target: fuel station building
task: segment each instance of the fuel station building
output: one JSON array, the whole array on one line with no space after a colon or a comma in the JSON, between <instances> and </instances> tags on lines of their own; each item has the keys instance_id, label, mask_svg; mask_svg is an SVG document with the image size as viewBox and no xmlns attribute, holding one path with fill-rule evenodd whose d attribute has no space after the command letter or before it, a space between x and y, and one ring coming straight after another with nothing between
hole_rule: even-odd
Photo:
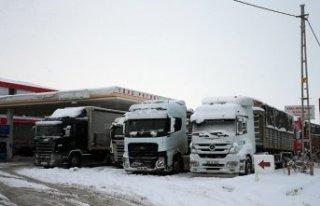
<instances>
[{"instance_id":1,"label":"fuel station building","mask_svg":"<svg viewBox=\"0 0 320 206\"><path fill-rule=\"evenodd\" d=\"M33 131L32 129L34 122L42 119L46 116L50 115L58 108L85 106L93 106L116 110L127 111L132 104L140 103L146 100L171 100L169 98L116 86L104 88L63 91L59 91L45 88L26 83L0 80L0 113L5 120L2 120L0 128L0 161L13 160L13 155L26 155L23 153L28 153L32 156L33 136ZM28 125L22 128L21 123L27 121Z\"/></svg>"}]
</instances>

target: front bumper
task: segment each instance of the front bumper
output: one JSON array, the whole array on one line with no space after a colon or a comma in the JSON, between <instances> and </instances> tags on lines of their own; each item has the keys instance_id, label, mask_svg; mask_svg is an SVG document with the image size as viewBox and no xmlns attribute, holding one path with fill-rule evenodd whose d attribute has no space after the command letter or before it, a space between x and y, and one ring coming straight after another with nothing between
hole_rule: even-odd
<instances>
[{"instance_id":1,"label":"front bumper","mask_svg":"<svg viewBox=\"0 0 320 206\"><path fill-rule=\"evenodd\" d=\"M123 159L123 168L128 172L133 172L150 173L167 172L171 171L171 168L168 167L166 163L166 158L164 157L158 157L154 164L150 165L151 164L145 164L141 161L135 161L129 160L129 157L124 156Z\"/></svg>"},{"instance_id":2,"label":"front bumper","mask_svg":"<svg viewBox=\"0 0 320 206\"><path fill-rule=\"evenodd\" d=\"M50 167L66 165L68 164L68 156L56 153L52 153L50 154L35 154L34 163L37 166Z\"/></svg>"},{"instance_id":3,"label":"front bumper","mask_svg":"<svg viewBox=\"0 0 320 206\"><path fill-rule=\"evenodd\" d=\"M238 155L234 154L229 154L224 158L214 158L216 159L208 158L200 158L198 154L190 154L190 171L191 173L208 174L239 174L240 170L240 159Z\"/></svg>"}]
</instances>

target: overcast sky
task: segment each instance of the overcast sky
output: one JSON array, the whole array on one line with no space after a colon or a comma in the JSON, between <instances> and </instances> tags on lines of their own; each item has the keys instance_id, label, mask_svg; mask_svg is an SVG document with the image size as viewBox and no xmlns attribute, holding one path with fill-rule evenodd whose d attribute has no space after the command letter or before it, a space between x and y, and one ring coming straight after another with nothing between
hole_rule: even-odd
<instances>
[{"instance_id":1,"label":"overcast sky","mask_svg":"<svg viewBox=\"0 0 320 206\"><path fill-rule=\"evenodd\" d=\"M300 77L301 73L300 58L300 19L253 8L230 0L111 0L86 0L0 0L0 61L1 77L5 78L33 83L60 90L66 90L120 86L164 96L185 100L188 106L194 108L200 105L202 99L207 96L246 95L256 98L280 109L287 105L300 104L301 92ZM306 3L306 12L310 14L309 19L316 33L320 38L320 0L315 0L246 0L249 2L296 15L300 15L300 4ZM320 96L320 50L309 28L307 28L307 41L310 96L310 104L316 105L316 116L319 117L318 100Z\"/></svg>"}]
</instances>

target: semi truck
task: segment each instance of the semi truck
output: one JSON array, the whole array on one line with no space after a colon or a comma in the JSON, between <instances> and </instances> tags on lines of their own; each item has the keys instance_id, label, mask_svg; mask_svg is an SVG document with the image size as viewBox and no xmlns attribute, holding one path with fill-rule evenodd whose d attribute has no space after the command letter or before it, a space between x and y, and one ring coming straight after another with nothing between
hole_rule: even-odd
<instances>
[{"instance_id":1,"label":"semi truck","mask_svg":"<svg viewBox=\"0 0 320 206\"><path fill-rule=\"evenodd\" d=\"M186 124L187 124L187 109L184 101L173 100L163 101L155 100L153 101L147 101L141 104L132 105L129 110L125 115L124 129L125 135L124 141L125 149L123 157L123 166L126 172L130 173L134 172L145 173L160 173L164 174L177 173L181 172L189 168L188 159L189 161L188 150L188 140Z\"/></svg>"},{"instance_id":2,"label":"semi truck","mask_svg":"<svg viewBox=\"0 0 320 206\"><path fill-rule=\"evenodd\" d=\"M62 166L75 167L79 167L83 165L90 165L108 163L110 162L110 134L109 129L115 118L124 114L124 111L113 110L90 106L86 106L84 107L69 107L55 110L52 115L41 121L35 122L35 135L34 139L35 143L35 148L34 161L35 165L46 167Z\"/></svg>"},{"instance_id":3,"label":"semi truck","mask_svg":"<svg viewBox=\"0 0 320 206\"><path fill-rule=\"evenodd\" d=\"M115 119L110 128L110 132L111 142L110 149L112 160L113 165L120 167L122 167L122 161L124 150L124 135L123 131L124 117L119 117Z\"/></svg>"},{"instance_id":4,"label":"semi truck","mask_svg":"<svg viewBox=\"0 0 320 206\"><path fill-rule=\"evenodd\" d=\"M229 175L248 174L254 172L253 163L253 154L266 153L274 155L276 164L280 164L287 157L293 154L294 127L293 116L252 98L243 96L233 96L231 97L209 97L204 99L201 106L197 108L191 118L193 126L190 160L190 171L194 174L222 174Z\"/></svg>"}]
</instances>

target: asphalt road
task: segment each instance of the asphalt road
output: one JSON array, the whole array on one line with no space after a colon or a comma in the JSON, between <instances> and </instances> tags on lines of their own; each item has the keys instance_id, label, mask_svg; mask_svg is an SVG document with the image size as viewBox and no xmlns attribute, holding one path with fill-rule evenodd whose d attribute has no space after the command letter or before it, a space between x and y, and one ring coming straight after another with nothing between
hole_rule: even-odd
<instances>
[{"instance_id":1,"label":"asphalt road","mask_svg":"<svg viewBox=\"0 0 320 206\"><path fill-rule=\"evenodd\" d=\"M92 206L144 206L140 203L129 199L124 199L121 197L111 196L105 193L99 192L92 188L88 188L57 184L53 184L44 182L24 176L20 175L15 172L16 169L30 167L34 167L30 160L23 160L25 161L20 161L8 163L0 163L0 194L1 194L9 199L11 203L6 204L1 202L1 195L0 198L0 205L12 206L16 205L21 206ZM21 187L11 186L6 182L10 181L10 178L20 181L27 182L31 184L41 185L50 189L40 189L29 187Z\"/></svg>"}]
</instances>

